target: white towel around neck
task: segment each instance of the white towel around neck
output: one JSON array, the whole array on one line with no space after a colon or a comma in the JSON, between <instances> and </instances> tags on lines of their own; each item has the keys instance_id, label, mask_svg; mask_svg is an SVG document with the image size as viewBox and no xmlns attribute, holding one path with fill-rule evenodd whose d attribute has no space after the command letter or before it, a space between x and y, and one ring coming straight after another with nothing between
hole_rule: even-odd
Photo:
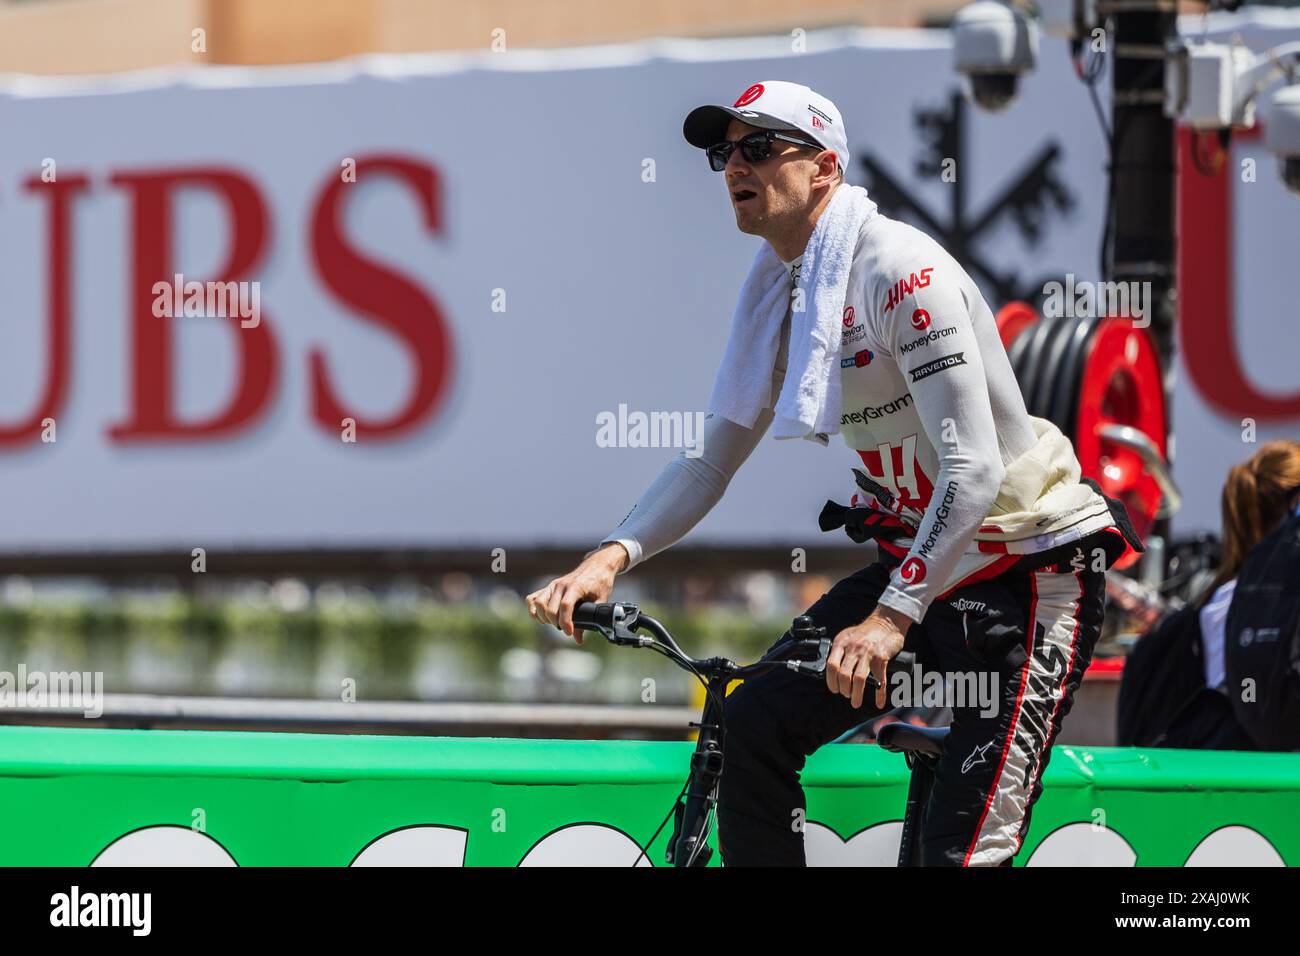
<instances>
[{"instance_id":1,"label":"white towel around neck","mask_svg":"<svg viewBox=\"0 0 1300 956\"><path fill-rule=\"evenodd\" d=\"M877 207L862 187L840 184L819 219L804 251L799 280L804 308L793 311L787 371L775 409L773 433L777 439L806 438L825 445L839 429L841 406L839 366L847 283L862 225L876 214ZM768 402L782 324L792 299L788 272L770 244L763 242L742 288L733 316L728 343L708 406L711 411L749 429Z\"/></svg>"}]
</instances>

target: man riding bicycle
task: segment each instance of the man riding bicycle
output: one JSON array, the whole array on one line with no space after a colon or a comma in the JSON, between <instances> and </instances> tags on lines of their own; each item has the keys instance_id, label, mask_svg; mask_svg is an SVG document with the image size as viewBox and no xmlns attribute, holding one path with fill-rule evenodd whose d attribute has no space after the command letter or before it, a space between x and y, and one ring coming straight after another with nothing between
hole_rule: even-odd
<instances>
[{"instance_id":1,"label":"man riding bicycle","mask_svg":"<svg viewBox=\"0 0 1300 956\"><path fill-rule=\"evenodd\" d=\"M750 86L732 106L703 106L688 114L683 134L724 177L739 231L765 239L742 289L705 423L702 454L672 460L613 532L571 572L528 596L529 614L574 636L572 610L579 601L607 601L616 576L678 541L711 509L765 432L826 443L838 431L863 464L849 510L827 503L822 528L846 526L855 540L875 539L880 559L837 583L805 613L835 637L823 685L779 669L742 684L726 701L727 754L719 791L719 845L726 865L803 865L804 794L798 777L809 754L886 708L886 664L907 645L928 668L950 675L995 674L996 707L957 706L921 829L923 864L1007 865L1020 847L1051 749L1101 630L1105 571L1130 546L1141 549L1121 505L1084 480L1069 440L1051 423L1028 415L990 309L966 271L928 235L878 212L864 190L843 181L850 156L841 114L831 101L800 84L766 80ZM881 685L867 696L868 674Z\"/></svg>"}]
</instances>

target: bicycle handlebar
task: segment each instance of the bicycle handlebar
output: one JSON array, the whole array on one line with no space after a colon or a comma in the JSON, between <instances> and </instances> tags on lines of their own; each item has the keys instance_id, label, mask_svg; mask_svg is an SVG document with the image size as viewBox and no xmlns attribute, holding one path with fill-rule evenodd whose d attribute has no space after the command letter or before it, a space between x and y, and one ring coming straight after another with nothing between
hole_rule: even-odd
<instances>
[{"instance_id":1,"label":"bicycle handlebar","mask_svg":"<svg viewBox=\"0 0 1300 956\"><path fill-rule=\"evenodd\" d=\"M674 823L665 858L677 866L705 866L713 851L706 845L722 770L725 725L724 700L728 686L733 682L781 666L805 676L823 679L833 640L808 614L796 617L787 635L762 660L743 667L723 657L695 660L680 649L666 628L652 617L642 613L636 605L616 602L582 602L574 608L572 619L575 629L598 631L612 643L654 649L699 678L707 690L700 722L693 725L699 732L687 782L660 830L672 818ZM888 665L911 666L915 659L911 652L901 652ZM880 687L874 676L868 676L866 683L874 689ZM641 629L653 636L639 635Z\"/></svg>"},{"instance_id":2,"label":"bicycle handlebar","mask_svg":"<svg viewBox=\"0 0 1300 956\"><path fill-rule=\"evenodd\" d=\"M695 671L709 662L692 659L681 650L664 626L632 604L617 602L581 602L574 608L573 621L575 628L598 631L612 643L629 646L647 646L657 643L672 650L677 663ZM809 677L823 678L833 639L806 614L795 619L790 631L794 639L752 664L742 666L723 659L715 659L715 663L726 668L736 680L780 666ZM903 650L890 661L890 668L910 668L915 662L915 654ZM635 633L640 629L648 630L654 637L645 637ZM873 675L866 682L873 687L879 686Z\"/></svg>"}]
</instances>

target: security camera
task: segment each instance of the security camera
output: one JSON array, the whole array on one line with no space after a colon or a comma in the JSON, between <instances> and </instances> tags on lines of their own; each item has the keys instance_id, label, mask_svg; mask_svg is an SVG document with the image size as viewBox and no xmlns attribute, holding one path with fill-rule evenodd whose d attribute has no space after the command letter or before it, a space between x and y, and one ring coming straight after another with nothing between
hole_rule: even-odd
<instances>
[{"instance_id":1,"label":"security camera","mask_svg":"<svg viewBox=\"0 0 1300 956\"><path fill-rule=\"evenodd\" d=\"M969 95L982 108L993 111L1005 109L1015 98L1020 75L1034 69L1038 45L1038 34L1036 22L1023 11L999 0L980 0L958 10L953 21L955 69L967 78Z\"/></svg>"},{"instance_id":2,"label":"security camera","mask_svg":"<svg viewBox=\"0 0 1300 956\"><path fill-rule=\"evenodd\" d=\"M1265 132L1265 146L1271 152L1278 155L1281 160L1281 175L1288 190L1300 196L1300 82L1280 88L1272 97L1270 119Z\"/></svg>"},{"instance_id":3,"label":"security camera","mask_svg":"<svg viewBox=\"0 0 1300 956\"><path fill-rule=\"evenodd\" d=\"M1249 127L1255 124L1255 101L1263 90L1282 76L1292 79L1300 59L1300 41L1284 44L1257 55L1238 44L1190 43L1180 40L1171 44L1166 62L1164 114L1198 130L1226 130L1236 127ZM1280 172L1287 189L1300 196L1300 83L1291 82L1272 95L1271 116L1265 132L1265 147L1281 159Z\"/></svg>"},{"instance_id":4,"label":"security camera","mask_svg":"<svg viewBox=\"0 0 1300 956\"><path fill-rule=\"evenodd\" d=\"M1171 44L1165 62L1165 115L1197 130L1227 129L1233 126L1251 126L1254 121L1253 109L1254 77L1258 64L1255 55L1242 45L1207 42L1188 42L1180 38Z\"/></svg>"}]
</instances>

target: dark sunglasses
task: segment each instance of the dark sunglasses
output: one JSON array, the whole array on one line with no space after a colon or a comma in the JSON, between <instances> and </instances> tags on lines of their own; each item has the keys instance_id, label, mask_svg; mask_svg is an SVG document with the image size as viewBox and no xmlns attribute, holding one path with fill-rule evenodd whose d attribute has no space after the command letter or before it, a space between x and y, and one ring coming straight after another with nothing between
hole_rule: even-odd
<instances>
[{"instance_id":1,"label":"dark sunglasses","mask_svg":"<svg viewBox=\"0 0 1300 956\"><path fill-rule=\"evenodd\" d=\"M750 163L758 163L770 158L772 145L775 140L779 140L797 145L820 150L824 148L819 144L800 139L772 130L766 130L749 134L736 141L723 141L707 148L706 153L711 169L715 171L723 171L732 152L739 146L743 158Z\"/></svg>"}]
</instances>

